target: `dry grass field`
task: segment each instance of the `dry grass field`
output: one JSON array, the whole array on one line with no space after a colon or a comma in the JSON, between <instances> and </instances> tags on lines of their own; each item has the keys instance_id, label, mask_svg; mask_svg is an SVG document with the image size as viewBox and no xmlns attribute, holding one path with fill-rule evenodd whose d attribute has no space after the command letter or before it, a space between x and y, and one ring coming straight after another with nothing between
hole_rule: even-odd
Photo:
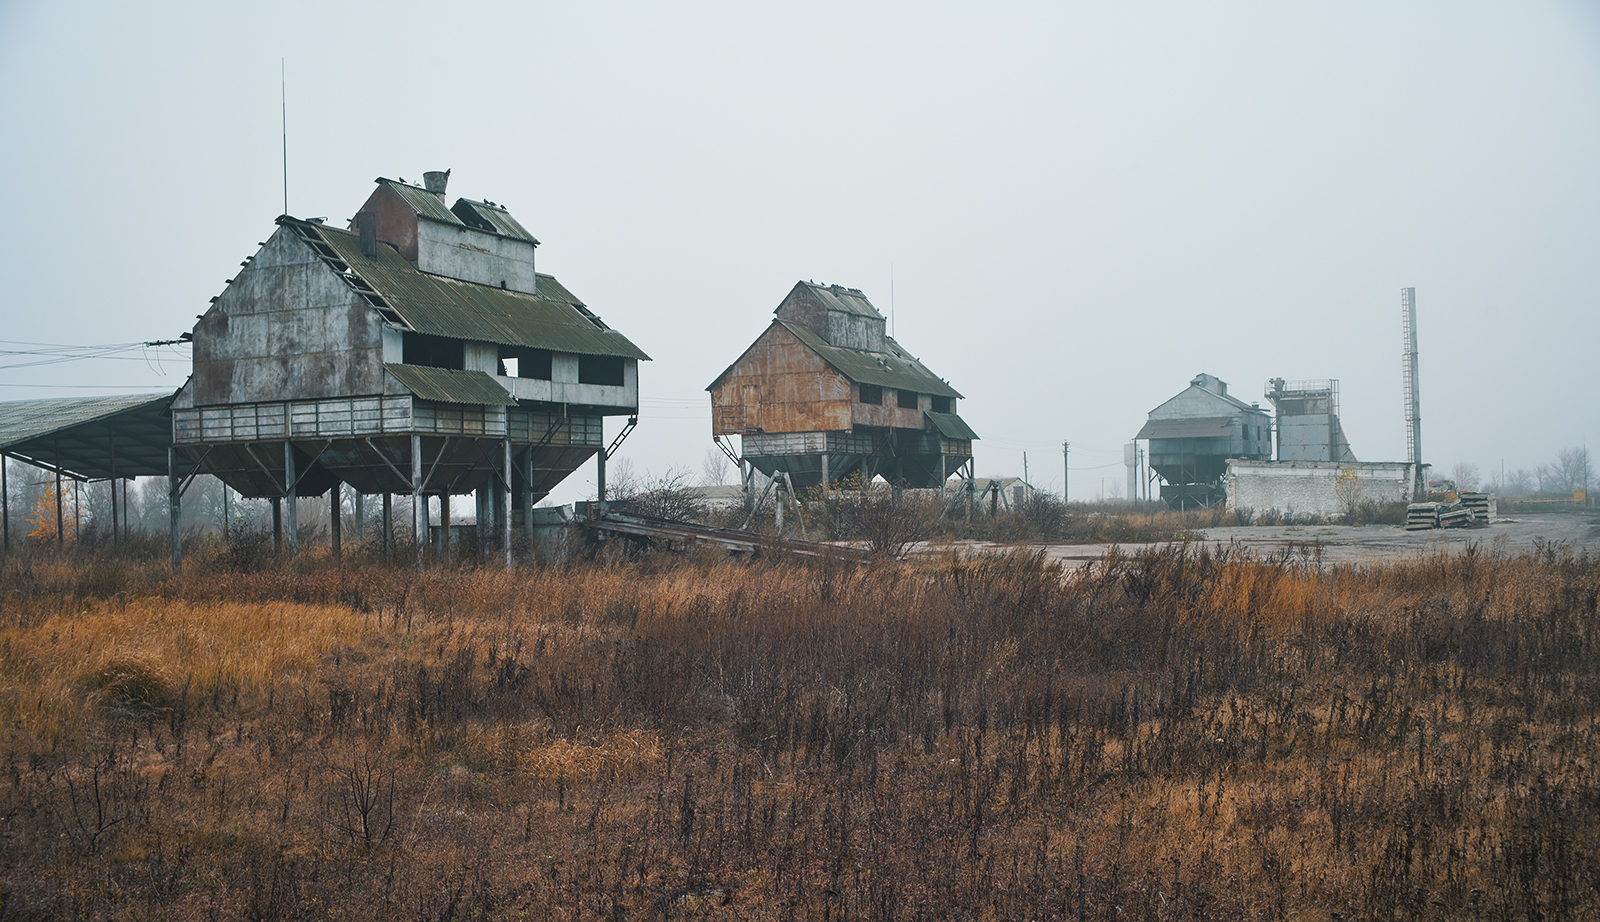
<instances>
[{"instance_id":1,"label":"dry grass field","mask_svg":"<svg viewBox=\"0 0 1600 922\"><path fill-rule=\"evenodd\" d=\"M1521 554L1475 552L1383 565L1316 566L1303 559L1166 547L1107 557L1070 579L1039 553L863 565L656 555L518 570L408 569L314 559L254 570L229 553L197 554L181 578L139 557L15 555L0 563L0 919L1151 919L1591 919L1600 917L1600 562L1554 545Z\"/></svg>"}]
</instances>

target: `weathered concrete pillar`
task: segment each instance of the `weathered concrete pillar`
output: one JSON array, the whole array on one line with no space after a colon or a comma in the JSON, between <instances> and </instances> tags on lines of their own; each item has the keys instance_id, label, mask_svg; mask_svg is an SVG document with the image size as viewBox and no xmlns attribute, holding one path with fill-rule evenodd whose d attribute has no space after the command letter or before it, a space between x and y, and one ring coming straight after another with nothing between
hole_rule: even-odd
<instances>
[{"instance_id":1,"label":"weathered concrete pillar","mask_svg":"<svg viewBox=\"0 0 1600 922\"><path fill-rule=\"evenodd\" d=\"M332 556L336 561L342 559L341 509L342 505L342 486L336 483L329 491L330 507L330 531Z\"/></svg>"},{"instance_id":2,"label":"weathered concrete pillar","mask_svg":"<svg viewBox=\"0 0 1600 922\"><path fill-rule=\"evenodd\" d=\"M169 525L171 548L171 565L175 573L181 571L182 559L181 530L181 502L180 477L177 467L177 455L175 447L168 447L168 497ZM58 494L58 522L59 520L59 492ZM57 483L59 491L59 472Z\"/></svg>"},{"instance_id":3,"label":"weathered concrete pillar","mask_svg":"<svg viewBox=\"0 0 1600 922\"><path fill-rule=\"evenodd\" d=\"M365 512L365 495L356 490L353 497L354 507L354 521L353 536L358 543L364 540Z\"/></svg>"},{"instance_id":4,"label":"weathered concrete pillar","mask_svg":"<svg viewBox=\"0 0 1600 922\"><path fill-rule=\"evenodd\" d=\"M411 435L411 471L413 506L413 533L416 556L416 565L421 569L425 560L428 518L426 503L422 491L422 466L421 435Z\"/></svg>"},{"instance_id":5,"label":"weathered concrete pillar","mask_svg":"<svg viewBox=\"0 0 1600 922\"><path fill-rule=\"evenodd\" d=\"M532 485L534 470L534 453L531 445L525 452L523 465L524 469L524 489L522 505L523 513L523 533L531 536L534 532L533 514L534 500Z\"/></svg>"},{"instance_id":6,"label":"weathered concrete pillar","mask_svg":"<svg viewBox=\"0 0 1600 922\"><path fill-rule=\"evenodd\" d=\"M605 448L603 443L597 455L597 500L600 514L604 515L607 509L606 496L606 464L607 460ZM602 443L605 441L602 436Z\"/></svg>"},{"instance_id":7,"label":"weathered concrete pillar","mask_svg":"<svg viewBox=\"0 0 1600 922\"><path fill-rule=\"evenodd\" d=\"M7 459L0 454L0 532L4 533L0 540L0 548L8 553L10 549L9 500L8 466Z\"/></svg>"},{"instance_id":8,"label":"weathered concrete pillar","mask_svg":"<svg viewBox=\"0 0 1600 922\"><path fill-rule=\"evenodd\" d=\"M440 494L440 525L438 555L440 560L448 560L451 553L451 522L450 495L447 491Z\"/></svg>"},{"instance_id":9,"label":"weathered concrete pillar","mask_svg":"<svg viewBox=\"0 0 1600 922\"><path fill-rule=\"evenodd\" d=\"M284 447L285 465L286 547L288 555L292 558L297 556L298 544L297 525L296 476L294 450L291 442L286 441Z\"/></svg>"},{"instance_id":10,"label":"weathered concrete pillar","mask_svg":"<svg viewBox=\"0 0 1600 922\"><path fill-rule=\"evenodd\" d=\"M392 495L386 491L382 496L382 520L384 557L386 562L392 561L392 546L393 542L392 521Z\"/></svg>"},{"instance_id":11,"label":"weathered concrete pillar","mask_svg":"<svg viewBox=\"0 0 1600 922\"><path fill-rule=\"evenodd\" d=\"M503 482L497 485L496 492L500 500L501 530L501 540L503 551L504 564L509 571L513 565L512 524L512 451L510 439L506 438L502 440L503 460Z\"/></svg>"},{"instance_id":12,"label":"weathered concrete pillar","mask_svg":"<svg viewBox=\"0 0 1600 922\"><path fill-rule=\"evenodd\" d=\"M281 555L283 550L282 519L282 498L275 496L271 498L274 551L275 555Z\"/></svg>"},{"instance_id":13,"label":"weathered concrete pillar","mask_svg":"<svg viewBox=\"0 0 1600 922\"><path fill-rule=\"evenodd\" d=\"M829 456L825 450L821 457L821 484L822 494L825 498L829 489L830 483L830 461Z\"/></svg>"}]
</instances>

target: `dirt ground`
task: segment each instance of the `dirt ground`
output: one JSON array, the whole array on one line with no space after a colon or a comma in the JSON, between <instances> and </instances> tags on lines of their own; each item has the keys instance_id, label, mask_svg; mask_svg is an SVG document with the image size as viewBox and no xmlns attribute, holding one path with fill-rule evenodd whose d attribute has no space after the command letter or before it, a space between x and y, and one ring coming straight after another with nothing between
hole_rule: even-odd
<instances>
[{"instance_id":1,"label":"dirt ground","mask_svg":"<svg viewBox=\"0 0 1600 922\"><path fill-rule=\"evenodd\" d=\"M1590 512L1517 514L1477 528L1407 531L1401 526L1372 525L1368 526L1259 526L1214 528L1202 530L1204 544L1223 547L1238 545L1262 554L1290 551L1318 556L1326 564L1370 563L1444 553L1455 555L1474 545L1486 552L1518 553L1533 549L1537 541L1561 543L1577 552L1600 553L1600 511ZM1070 566L1102 558L1113 545L1099 544L1040 544L1048 556ZM1000 548L980 542L960 542L975 549ZM1131 544L1120 546L1125 551L1147 546ZM936 551L940 548L924 546L923 551Z\"/></svg>"}]
</instances>

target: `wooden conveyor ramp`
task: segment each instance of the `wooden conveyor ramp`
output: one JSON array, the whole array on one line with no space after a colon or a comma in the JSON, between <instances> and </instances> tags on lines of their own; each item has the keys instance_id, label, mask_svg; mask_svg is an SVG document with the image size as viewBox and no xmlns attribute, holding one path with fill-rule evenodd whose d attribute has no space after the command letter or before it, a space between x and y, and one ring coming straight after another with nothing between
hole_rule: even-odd
<instances>
[{"instance_id":1,"label":"wooden conveyor ramp","mask_svg":"<svg viewBox=\"0 0 1600 922\"><path fill-rule=\"evenodd\" d=\"M579 520L583 528L599 536L620 536L647 541L658 546L680 550L695 546L710 546L737 553L772 553L811 557L831 557L862 561L870 559L871 554L863 549L759 534L747 531L687 523L638 515L608 512L598 516L592 515Z\"/></svg>"}]
</instances>

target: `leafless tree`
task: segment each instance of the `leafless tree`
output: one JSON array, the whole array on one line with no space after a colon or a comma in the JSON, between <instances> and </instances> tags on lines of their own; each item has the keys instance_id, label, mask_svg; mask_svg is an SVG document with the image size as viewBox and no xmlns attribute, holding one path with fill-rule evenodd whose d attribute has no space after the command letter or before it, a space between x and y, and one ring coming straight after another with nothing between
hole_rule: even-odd
<instances>
[{"instance_id":1,"label":"leafless tree","mask_svg":"<svg viewBox=\"0 0 1600 922\"><path fill-rule=\"evenodd\" d=\"M1463 461L1457 463L1452 470L1452 478L1455 482L1459 490L1470 491L1476 491L1480 484L1480 472L1478 466L1470 462Z\"/></svg>"}]
</instances>

